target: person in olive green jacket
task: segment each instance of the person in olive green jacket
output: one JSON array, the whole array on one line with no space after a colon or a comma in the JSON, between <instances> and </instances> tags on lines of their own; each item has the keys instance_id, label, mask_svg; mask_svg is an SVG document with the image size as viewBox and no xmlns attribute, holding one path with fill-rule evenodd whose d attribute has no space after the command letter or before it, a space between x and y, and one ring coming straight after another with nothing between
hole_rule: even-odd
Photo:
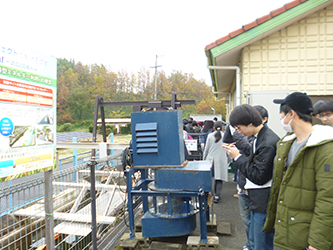
<instances>
[{"instance_id":1,"label":"person in olive green jacket","mask_svg":"<svg viewBox=\"0 0 333 250\"><path fill-rule=\"evenodd\" d=\"M267 232L275 230L274 245L286 249L333 250L333 127L326 125L318 125L312 126L311 121L312 103L310 98L305 93L295 92L280 100L276 99L274 102L280 104L281 118L281 124L289 133L280 140L277 144L277 153L274 161L273 182L271 190L270 199L267 210L267 216L263 231Z\"/></svg>"}]
</instances>

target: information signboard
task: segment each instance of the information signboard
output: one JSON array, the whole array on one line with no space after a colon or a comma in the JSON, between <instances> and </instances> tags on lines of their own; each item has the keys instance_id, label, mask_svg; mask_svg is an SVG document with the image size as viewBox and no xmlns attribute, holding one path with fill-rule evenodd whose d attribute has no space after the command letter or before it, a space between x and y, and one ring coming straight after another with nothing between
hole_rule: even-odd
<instances>
[{"instance_id":1,"label":"information signboard","mask_svg":"<svg viewBox=\"0 0 333 250\"><path fill-rule=\"evenodd\" d=\"M4 45L0 43L0 181L6 181L55 168L56 134L56 78L57 62L56 58L31 50L17 47Z\"/></svg>"}]
</instances>

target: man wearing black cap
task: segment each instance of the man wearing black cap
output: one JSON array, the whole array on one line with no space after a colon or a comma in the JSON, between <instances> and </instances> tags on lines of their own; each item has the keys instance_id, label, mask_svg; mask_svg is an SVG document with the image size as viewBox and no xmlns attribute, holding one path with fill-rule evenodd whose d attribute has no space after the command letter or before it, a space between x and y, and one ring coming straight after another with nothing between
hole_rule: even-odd
<instances>
[{"instance_id":1,"label":"man wearing black cap","mask_svg":"<svg viewBox=\"0 0 333 250\"><path fill-rule=\"evenodd\" d=\"M280 140L277 144L277 153L274 161L273 184L268 205L266 222L263 231L267 232L275 230L274 244L285 249L307 249L311 250L320 249L333 249L333 127L329 126L318 125L312 126L312 116L313 108L311 100L305 93L295 92L282 99L275 99L274 103L280 104L281 124L285 129L289 133Z\"/></svg>"}]
</instances>

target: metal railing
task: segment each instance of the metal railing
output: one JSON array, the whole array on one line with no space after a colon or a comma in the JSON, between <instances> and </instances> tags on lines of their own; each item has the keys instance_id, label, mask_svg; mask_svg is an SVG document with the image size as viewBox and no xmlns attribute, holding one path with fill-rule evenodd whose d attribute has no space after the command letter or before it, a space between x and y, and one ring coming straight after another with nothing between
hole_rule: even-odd
<instances>
[{"instance_id":1,"label":"metal railing","mask_svg":"<svg viewBox=\"0 0 333 250\"><path fill-rule=\"evenodd\" d=\"M52 216L54 220L54 225L55 249L88 249L91 245L91 214L89 213L90 201L89 185L90 167L89 162L85 162L75 166L71 166L72 163L63 163L64 159L60 159L61 169L53 170L53 214L45 215L44 204L44 177L43 173L33 175L10 181L0 183L0 249L10 250L13 249L44 249L45 241L45 220L47 220ZM111 160L115 166L120 165L121 153L96 160L96 186L97 230L98 239L100 239L111 230L114 228L124 215L124 205L126 201L124 176L121 171L117 171L116 167L112 166ZM79 157L85 156L86 152L78 155Z\"/></svg>"}]
</instances>

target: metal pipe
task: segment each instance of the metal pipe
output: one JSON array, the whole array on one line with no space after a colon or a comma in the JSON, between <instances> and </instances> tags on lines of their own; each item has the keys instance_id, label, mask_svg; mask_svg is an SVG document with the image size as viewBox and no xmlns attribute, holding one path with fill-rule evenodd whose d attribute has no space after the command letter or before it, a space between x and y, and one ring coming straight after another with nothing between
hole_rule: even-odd
<instances>
[{"instance_id":1,"label":"metal pipe","mask_svg":"<svg viewBox=\"0 0 333 250\"><path fill-rule=\"evenodd\" d=\"M95 149L92 149L91 153L90 168L90 180L91 186L90 190L91 200L91 226L92 248L93 250L97 250L97 233L96 202L95 180L95 163L96 165L95 156ZM99 96L96 96L95 100L94 113L94 120L93 133L92 142L94 143L96 142L97 132L98 109L100 103L103 102L103 98ZM105 125L106 124L102 123L103 127L103 138L105 134ZM100 113L104 112L104 108Z\"/></svg>"},{"instance_id":2,"label":"metal pipe","mask_svg":"<svg viewBox=\"0 0 333 250\"><path fill-rule=\"evenodd\" d=\"M215 70L236 70L236 106L240 105L241 104L240 97L240 68L237 66L208 66L208 69Z\"/></svg>"},{"instance_id":3,"label":"metal pipe","mask_svg":"<svg viewBox=\"0 0 333 250\"><path fill-rule=\"evenodd\" d=\"M222 94L227 95L231 93L229 92L224 92L214 91L214 86L212 86L212 93L215 94Z\"/></svg>"},{"instance_id":4,"label":"metal pipe","mask_svg":"<svg viewBox=\"0 0 333 250\"><path fill-rule=\"evenodd\" d=\"M56 145L58 149L64 149L62 148L68 149L72 148L83 149L99 149L100 146L98 145L101 143L85 142L76 143L70 142L63 142L61 143L57 143L57 145ZM128 143L106 143L107 147L107 149L120 149L122 150L128 147ZM64 158L60 159L62 160L72 158L72 156Z\"/></svg>"},{"instance_id":5,"label":"metal pipe","mask_svg":"<svg viewBox=\"0 0 333 250\"><path fill-rule=\"evenodd\" d=\"M52 180L52 170L48 171L45 171L44 174L45 181L44 184L44 191L45 191L44 195L44 199L45 203L44 202L45 212L45 236L46 240L47 250L53 250L55 245L54 236L54 228L53 207L53 200L52 193L53 195Z\"/></svg>"}]
</instances>

